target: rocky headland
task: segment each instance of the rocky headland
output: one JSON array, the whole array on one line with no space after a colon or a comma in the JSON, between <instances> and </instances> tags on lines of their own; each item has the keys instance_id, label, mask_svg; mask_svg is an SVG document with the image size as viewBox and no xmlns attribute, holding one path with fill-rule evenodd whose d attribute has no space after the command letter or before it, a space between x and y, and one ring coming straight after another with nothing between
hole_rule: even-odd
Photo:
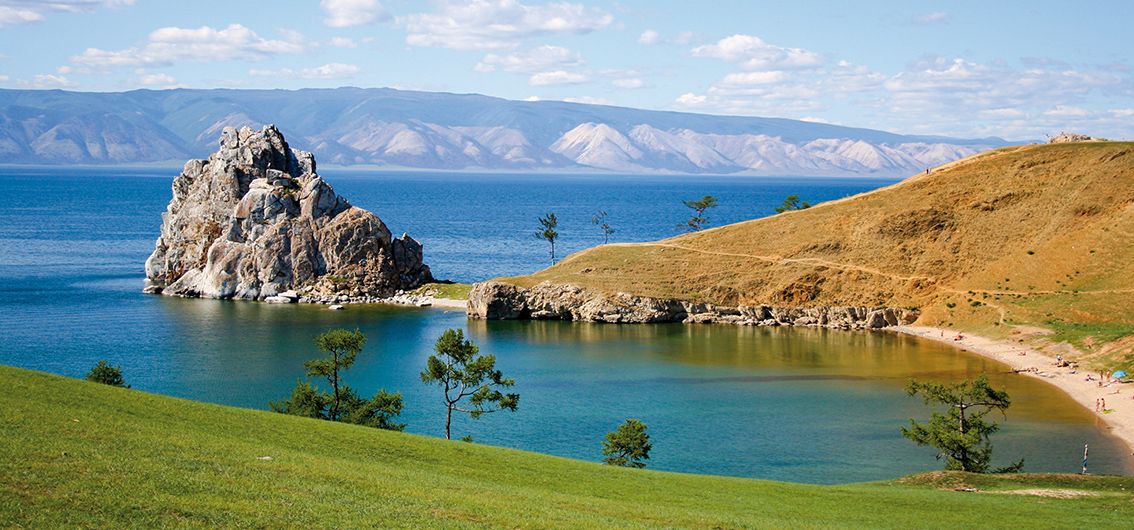
<instances>
[{"instance_id":1,"label":"rocky headland","mask_svg":"<svg viewBox=\"0 0 1134 530\"><path fill-rule=\"evenodd\" d=\"M261 130L225 128L220 136L219 149L205 160L190 160L173 182L171 198L153 252L146 262L146 292L178 296L294 302L340 303L381 301L432 280L429 267L423 263L422 245L407 235L394 239L385 224L376 215L350 204L317 174L313 154L290 148L282 134L271 124Z\"/></svg>"},{"instance_id":2,"label":"rocky headland","mask_svg":"<svg viewBox=\"0 0 1134 530\"><path fill-rule=\"evenodd\" d=\"M720 323L761 326L806 326L842 329L876 329L913 323L917 318L917 313L906 309L881 307L840 307L828 306L806 307L779 307L767 305L731 306L638 296L625 293L608 294L574 285L543 282L528 289L497 281L477 283L469 294L467 313L470 317L494 320L520 319L564 320L613 323L654 323L673 322L696 323Z\"/></svg>"}]
</instances>

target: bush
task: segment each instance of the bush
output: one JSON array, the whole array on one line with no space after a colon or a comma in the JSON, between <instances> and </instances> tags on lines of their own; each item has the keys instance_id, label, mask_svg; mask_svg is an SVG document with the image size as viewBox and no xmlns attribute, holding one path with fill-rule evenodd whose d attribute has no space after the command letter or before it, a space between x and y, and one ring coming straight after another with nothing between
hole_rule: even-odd
<instances>
[{"instance_id":1,"label":"bush","mask_svg":"<svg viewBox=\"0 0 1134 530\"><path fill-rule=\"evenodd\" d=\"M129 388L124 379L120 367L110 365L107 360L100 360L86 375L86 380L89 381L124 388Z\"/></svg>"}]
</instances>

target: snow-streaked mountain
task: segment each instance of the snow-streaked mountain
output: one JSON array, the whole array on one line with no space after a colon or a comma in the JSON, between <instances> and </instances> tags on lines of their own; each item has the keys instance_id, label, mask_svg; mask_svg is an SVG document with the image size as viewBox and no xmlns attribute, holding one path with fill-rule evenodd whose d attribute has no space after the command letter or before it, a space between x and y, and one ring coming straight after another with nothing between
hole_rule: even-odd
<instances>
[{"instance_id":1,"label":"snow-streaked mountain","mask_svg":"<svg viewBox=\"0 0 1134 530\"><path fill-rule=\"evenodd\" d=\"M341 88L294 90L142 90L120 93L89 93L58 91L0 90L0 155L3 163L50 164L160 162L203 156L214 149L219 132L226 126L277 124L295 147L316 152L324 163L347 165L367 164L417 168L552 171L588 169L619 172L742 173L777 175L906 175L1008 142L995 138L973 140L909 135L774 118L701 115L560 102L518 102L484 96L377 89Z\"/></svg>"}]
</instances>

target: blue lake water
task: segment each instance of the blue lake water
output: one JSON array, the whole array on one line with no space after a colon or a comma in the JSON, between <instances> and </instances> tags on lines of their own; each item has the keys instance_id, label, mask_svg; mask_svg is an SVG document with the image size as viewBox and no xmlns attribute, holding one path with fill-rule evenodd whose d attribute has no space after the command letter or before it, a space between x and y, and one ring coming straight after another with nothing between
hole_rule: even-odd
<instances>
[{"instance_id":1,"label":"blue lake water","mask_svg":"<svg viewBox=\"0 0 1134 530\"><path fill-rule=\"evenodd\" d=\"M1105 433L1094 416L1048 385L1011 374L1005 366L931 342L883 333L677 325L627 326L550 322L469 322L460 311L363 305L334 313L318 307L165 298L141 294L141 264L152 248L175 169L9 168L0 173L0 307L0 363L79 377L101 357L120 365L135 389L258 409L285 395L302 375L302 361L313 355L312 336L331 327L359 328L369 336L368 347L346 379L366 395L381 387L404 392L408 431L437 436L443 432L443 411L435 389L421 385L418 375L436 337L448 327L462 328L514 378L522 398L519 412L458 421L453 432L481 442L598 461L602 436L629 416L644 419L655 442L651 468L808 482L845 482L884 479L938 467L931 450L915 447L897 432L909 417L927 415L920 403L901 391L908 378L957 379L987 373L1015 399L995 446L999 462L1024 456L1031 471L1077 471L1083 443L1090 442L1093 472L1129 472L1123 446ZM768 214L790 193L813 202L842 197L894 182L875 179L773 179L769 178L430 174L325 170L322 175L355 204L377 213L395 233L407 232L425 244L426 259L438 277L466 281L530 272L547 265L547 247L534 237L537 216L552 210L559 215L562 253L600 243L603 235L589 220L596 209L606 209L617 241L644 241L673 235L687 212L679 201L712 194L722 202L710 215L713 226Z\"/></svg>"}]
</instances>

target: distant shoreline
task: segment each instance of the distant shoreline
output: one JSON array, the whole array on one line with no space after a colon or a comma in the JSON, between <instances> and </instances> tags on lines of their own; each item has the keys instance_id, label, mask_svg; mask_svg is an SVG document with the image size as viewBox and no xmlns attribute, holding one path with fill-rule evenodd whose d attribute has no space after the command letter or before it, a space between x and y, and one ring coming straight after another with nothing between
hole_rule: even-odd
<instances>
[{"instance_id":1,"label":"distant shoreline","mask_svg":"<svg viewBox=\"0 0 1134 530\"><path fill-rule=\"evenodd\" d=\"M1017 373L1039 379L1059 389L1107 425L1111 433L1122 441L1134 455L1134 397L1134 384L1113 383L1102 387L1098 387L1098 374L1088 370L1056 366L1056 359L1034 348L1021 344L974 335L963 331L934 327L909 325L884 328L885 330L918 337L946 344L1009 365ZM1106 406L1110 413L1094 412L1095 399L1107 399ZM1092 377L1091 381L1085 380L1088 375Z\"/></svg>"}]
</instances>

